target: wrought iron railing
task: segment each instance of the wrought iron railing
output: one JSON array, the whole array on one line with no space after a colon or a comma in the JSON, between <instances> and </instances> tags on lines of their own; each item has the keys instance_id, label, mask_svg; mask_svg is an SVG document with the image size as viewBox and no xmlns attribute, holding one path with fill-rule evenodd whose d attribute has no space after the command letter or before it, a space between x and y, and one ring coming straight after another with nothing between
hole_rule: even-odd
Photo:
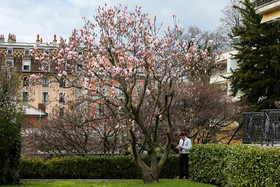
<instances>
[{"instance_id":1,"label":"wrought iron railing","mask_svg":"<svg viewBox=\"0 0 280 187\"><path fill-rule=\"evenodd\" d=\"M264 144L280 144L280 110L278 109L266 109L268 110L263 110L260 112L249 112L243 113L243 120L242 124L243 130L243 144L259 143L263 145Z\"/></svg>"},{"instance_id":2,"label":"wrought iron railing","mask_svg":"<svg viewBox=\"0 0 280 187\"><path fill-rule=\"evenodd\" d=\"M256 0L256 2L257 6L261 6L261 5L275 1L277 0Z\"/></svg>"}]
</instances>

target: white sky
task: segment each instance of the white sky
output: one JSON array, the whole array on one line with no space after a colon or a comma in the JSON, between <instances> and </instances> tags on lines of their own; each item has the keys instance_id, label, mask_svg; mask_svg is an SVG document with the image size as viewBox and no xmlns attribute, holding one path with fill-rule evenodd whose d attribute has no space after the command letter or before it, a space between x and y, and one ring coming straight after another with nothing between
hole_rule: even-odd
<instances>
[{"instance_id":1,"label":"white sky","mask_svg":"<svg viewBox=\"0 0 280 187\"><path fill-rule=\"evenodd\" d=\"M54 40L52 35L57 34L57 40L60 36L67 38L70 36L74 28L80 29L84 23L80 16L84 16L89 20L95 12L96 6L103 6L107 2L108 7L112 7L120 2L123 5L127 5L129 9L134 9L135 5L142 5L142 13L148 13L151 18L156 13L159 23L163 23L163 28L164 30L166 25L172 25L172 18L171 14L175 14L180 20L180 25L186 28L191 25L195 25L199 27L203 30L215 30L220 24L219 19L223 15L221 11L229 2L229 0L0 0L1 7L0 10L0 34L4 34L6 39L9 33L15 34L18 42L35 42L37 34L40 34L40 38L43 38L43 42Z\"/></svg>"}]
</instances>

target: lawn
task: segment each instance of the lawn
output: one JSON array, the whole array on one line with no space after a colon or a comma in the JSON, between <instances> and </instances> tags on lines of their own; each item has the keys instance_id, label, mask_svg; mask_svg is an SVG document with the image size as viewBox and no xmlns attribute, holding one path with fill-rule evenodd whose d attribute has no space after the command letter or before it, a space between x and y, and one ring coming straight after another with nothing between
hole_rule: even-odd
<instances>
[{"instance_id":1,"label":"lawn","mask_svg":"<svg viewBox=\"0 0 280 187\"><path fill-rule=\"evenodd\" d=\"M80 187L129 187L133 186L134 187L165 187L187 187L185 186L192 187L214 187L214 185L200 183L188 180L170 179L160 179L160 182L155 184L143 184L142 180L122 180L106 182L98 181L88 181L76 180L47 181L32 181L26 180L22 181L22 185L20 186L13 186L15 187L27 186L34 187Z\"/></svg>"}]
</instances>

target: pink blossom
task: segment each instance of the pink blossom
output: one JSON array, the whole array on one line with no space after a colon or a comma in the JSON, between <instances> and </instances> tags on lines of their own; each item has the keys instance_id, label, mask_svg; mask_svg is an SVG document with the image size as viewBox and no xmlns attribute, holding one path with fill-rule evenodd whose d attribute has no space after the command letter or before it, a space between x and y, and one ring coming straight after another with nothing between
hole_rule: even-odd
<instances>
[{"instance_id":1,"label":"pink blossom","mask_svg":"<svg viewBox=\"0 0 280 187\"><path fill-rule=\"evenodd\" d=\"M146 91L146 94L150 95L148 94L150 94L150 90L148 88Z\"/></svg>"}]
</instances>

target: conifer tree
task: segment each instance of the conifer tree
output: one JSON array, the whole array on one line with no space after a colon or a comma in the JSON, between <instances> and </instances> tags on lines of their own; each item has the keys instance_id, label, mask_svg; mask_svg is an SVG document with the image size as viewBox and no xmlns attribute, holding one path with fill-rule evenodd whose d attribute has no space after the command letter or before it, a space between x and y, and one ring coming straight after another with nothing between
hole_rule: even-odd
<instances>
[{"instance_id":1,"label":"conifer tree","mask_svg":"<svg viewBox=\"0 0 280 187\"><path fill-rule=\"evenodd\" d=\"M257 15L255 12L255 3L248 0L244 0L239 8L238 5L234 8L238 9L242 16L242 24L238 27L233 27L233 36L239 36L241 41L237 44L234 44L234 48L239 51L235 57L238 61L238 67L229 78L232 83L232 87L233 95L236 95L241 90L243 97L247 98L247 101L255 106L257 110L265 108L275 108L275 101L280 101L280 22L266 23L261 24L261 15Z\"/></svg>"},{"instance_id":2,"label":"conifer tree","mask_svg":"<svg viewBox=\"0 0 280 187\"><path fill-rule=\"evenodd\" d=\"M17 96L19 85L18 77L15 71L12 67L4 66L0 63L0 185L7 185L14 184L18 185L20 181L19 170L20 159L21 145L21 125L24 119L24 115L20 102L19 97Z\"/></svg>"}]
</instances>

